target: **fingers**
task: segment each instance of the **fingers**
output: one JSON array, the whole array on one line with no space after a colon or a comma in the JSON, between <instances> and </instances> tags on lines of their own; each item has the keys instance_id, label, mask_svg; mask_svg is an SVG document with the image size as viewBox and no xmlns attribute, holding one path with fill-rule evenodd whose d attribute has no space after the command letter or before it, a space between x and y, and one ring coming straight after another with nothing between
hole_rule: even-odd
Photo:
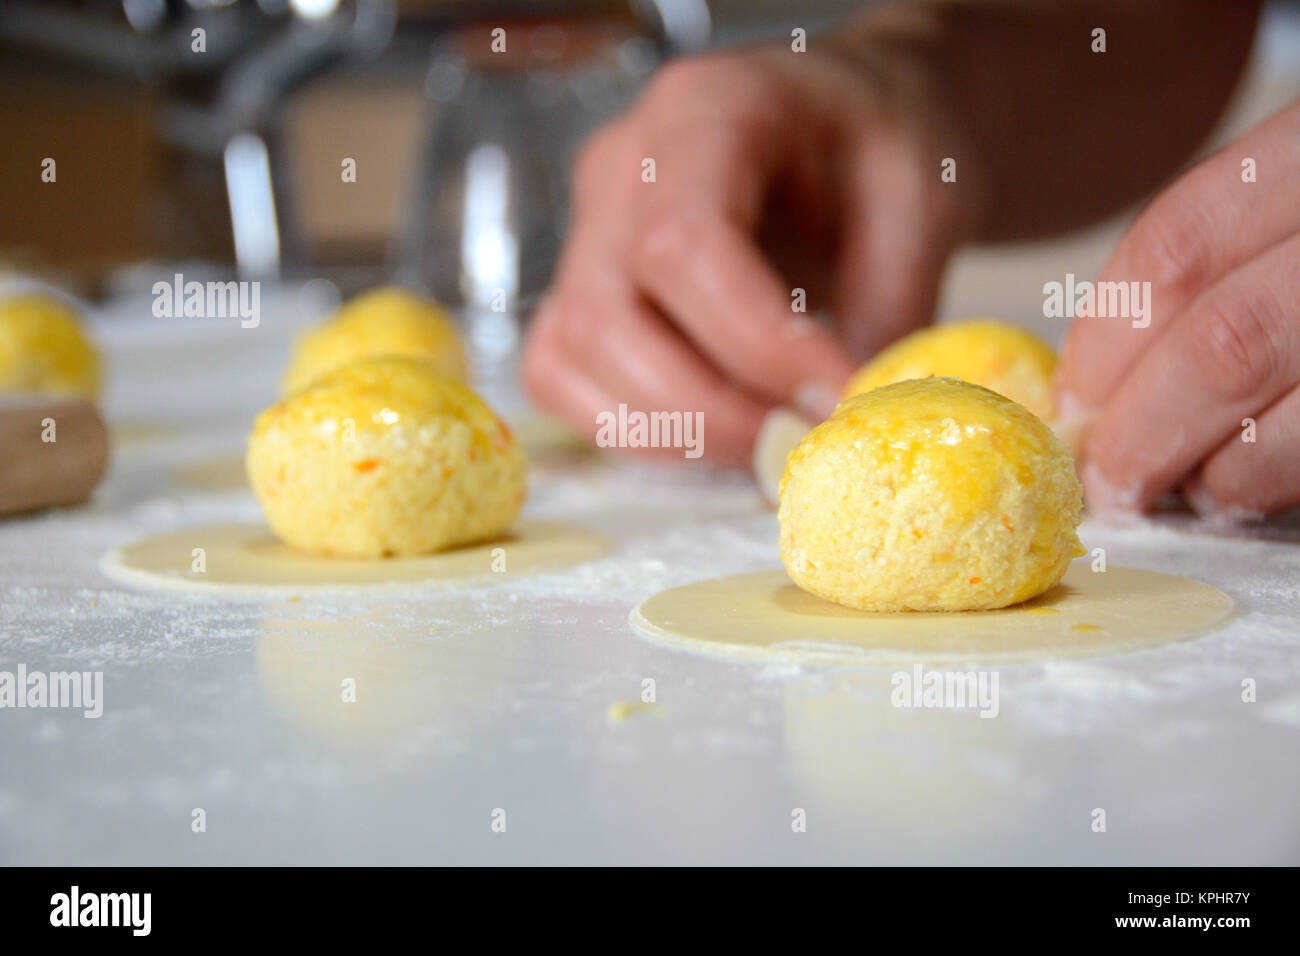
<instances>
[{"instance_id":1,"label":"fingers","mask_svg":"<svg viewBox=\"0 0 1300 956\"><path fill-rule=\"evenodd\" d=\"M864 131L872 122L860 76L835 60L725 54L679 61L659 73L632 112L593 138L580 153L575 182L575 218L544 314L536 319L524 366L533 395L586 430L594 414L625 403L648 411L687 408L706 414L709 458L744 465L766 409L792 403L812 418L828 415L856 362L834 334L807 316L796 290L825 289L827 266L865 276L843 286L867 295L858 333L863 342L882 344L930 317L944 257L955 243L941 243L942 226L927 227L936 187L922 187L917 168L900 185L895 174L920 162L913 149L888 144L911 136L895 126L881 131L875 156L890 167L875 169L851 209L840 202L843 183L869 155L842 156L842 143L865 141ZM809 275L784 277L760 245L776 222L795 254L781 261ZM871 222L864 239L845 256L830 252L852 216ZM579 380L570 387L549 382L564 374ZM773 210L773 199L784 196L788 205ZM816 233L816 255L806 237Z\"/></svg>"},{"instance_id":2,"label":"fingers","mask_svg":"<svg viewBox=\"0 0 1300 956\"><path fill-rule=\"evenodd\" d=\"M759 250L756 235L771 186L794 146L784 125L792 111L788 91L769 67L738 57L719 56L680 61L659 73L633 113L594 137L580 153L575 183L576 217L555 282L552 309L557 336L536 335L529 349L547 352L557 374L572 367L619 399L653 403L652 408L669 409L688 401L707 413L710 457L743 464L764 412L772 403L795 401L819 417L828 413L854 364L826 331L791 307L791 291ZM547 386L536 376L533 388L544 396Z\"/></svg>"},{"instance_id":3,"label":"fingers","mask_svg":"<svg viewBox=\"0 0 1300 956\"><path fill-rule=\"evenodd\" d=\"M791 311L791 289L774 274L747 232L716 214L679 209L669 213L648 232L633 265L633 276L694 344L734 381L773 402L810 402L822 391L833 398L856 366L833 337L805 315ZM814 408L813 414L825 415L830 409Z\"/></svg>"},{"instance_id":4,"label":"fingers","mask_svg":"<svg viewBox=\"0 0 1300 956\"><path fill-rule=\"evenodd\" d=\"M576 294L553 296L539 314L525 355L524 383L536 401L594 437L599 414L618 414L619 405L644 413L660 411L698 415L700 448L706 461L730 465L745 465L767 407L728 382L671 330L670 325L628 294L595 303ZM645 448L629 443L629 450L650 457L683 460L685 448Z\"/></svg>"},{"instance_id":5,"label":"fingers","mask_svg":"<svg viewBox=\"0 0 1300 956\"><path fill-rule=\"evenodd\" d=\"M1077 402L1085 407L1099 408L1145 353L1204 289L1300 230L1300 207L1294 200L1294 184L1300 172L1300 154L1293 145L1300 139L1300 104L1296 103L1189 171L1151 203L1125 233L1098 281L1150 282L1148 328L1136 327L1124 317L1079 317L1068 331L1057 381L1066 405ZM1252 162L1256 181L1242 181L1250 166Z\"/></svg>"},{"instance_id":6,"label":"fingers","mask_svg":"<svg viewBox=\"0 0 1300 956\"><path fill-rule=\"evenodd\" d=\"M789 162L790 138L781 125L791 110L764 101L766 96L781 97L779 89L768 89L772 76L765 69L750 76L756 86L734 94L751 102L725 123L692 128L688 137L671 114L652 123L648 152L656 161L656 181L647 185L639 235L628 264L632 281L704 356L738 384L771 401L790 402L816 388L833 396L853 370L853 362L831 335L792 307L793 291L760 250L756 236L773 181ZM698 80L681 70L663 84L669 90L685 81L699 91Z\"/></svg>"},{"instance_id":7,"label":"fingers","mask_svg":"<svg viewBox=\"0 0 1300 956\"><path fill-rule=\"evenodd\" d=\"M555 345L553 322L544 322L545 308L544 304L538 311L523 357L521 370L524 387L536 405L567 422L585 437L590 437L594 430L595 415L598 411L616 406L613 396L581 368L573 365L563 351Z\"/></svg>"},{"instance_id":8,"label":"fingers","mask_svg":"<svg viewBox=\"0 0 1300 956\"><path fill-rule=\"evenodd\" d=\"M1300 405L1299 385L1256 418L1246 417L1238 429L1203 465L1199 473L1184 490L1185 497L1200 514L1234 519L1257 518L1300 505Z\"/></svg>"},{"instance_id":9,"label":"fingers","mask_svg":"<svg viewBox=\"0 0 1300 956\"><path fill-rule=\"evenodd\" d=\"M923 163L905 137L870 135L850 154L843 217L844 234L838 256L834 296L840 329L850 352L860 362L893 341L932 320L947 258L960 242L956 207L936 200L937 163Z\"/></svg>"},{"instance_id":10,"label":"fingers","mask_svg":"<svg viewBox=\"0 0 1300 956\"><path fill-rule=\"evenodd\" d=\"M1196 465L1239 429L1241 420L1273 404L1300 379L1300 271L1300 238L1298 234L1232 273L1194 301L1180 319L1161 334L1157 347L1145 350L1110 397L1085 441L1082 475L1091 505L1099 509L1143 510L1180 483Z\"/></svg>"}]
</instances>

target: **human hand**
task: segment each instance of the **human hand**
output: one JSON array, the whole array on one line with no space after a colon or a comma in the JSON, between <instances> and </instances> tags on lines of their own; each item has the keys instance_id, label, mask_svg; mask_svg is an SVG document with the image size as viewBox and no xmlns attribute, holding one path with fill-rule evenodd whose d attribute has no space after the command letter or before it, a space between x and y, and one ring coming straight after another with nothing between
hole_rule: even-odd
<instances>
[{"instance_id":1,"label":"human hand","mask_svg":"<svg viewBox=\"0 0 1300 956\"><path fill-rule=\"evenodd\" d=\"M1081 474L1090 504L1098 510L1140 511L1152 507L1164 493L1180 488L1197 512L1236 519L1265 515L1300 504L1300 157L1300 105L1297 101L1181 176L1140 214L1118 245L1098 281L1150 282L1150 325L1141 328L1122 318L1079 318L1069 330L1058 378L1062 411L1097 414L1081 449ZM1244 181L1248 165L1254 169L1258 181Z\"/></svg>"},{"instance_id":2,"label":"human hand","mask_svg":"<svg viewBox=\"0 0 1300 956\"><path fill-rule=\"evenodd\" d=\"M943 265L962 237L965 220L954 185L940 182L941 150L930 145L942 125L918 95L828 55L771 50L679 60L660 71L632 111L601 130L584 146L576 166L574 219L551 287L534 317L523 363L524 382L537 402L592 435L597 415L618 409L700 411L707 431L705 454L711 461L744 464L767 410L788 403L819 419L829 412L858 359L931 318ZM805 289L809 311L828 305L838 322L833 330L792 309L795 289ZM654 181L643 181L644 160L654 160ZM681 457L681 451L646 449L647 453Z\"/></svg>"}]
</instances>

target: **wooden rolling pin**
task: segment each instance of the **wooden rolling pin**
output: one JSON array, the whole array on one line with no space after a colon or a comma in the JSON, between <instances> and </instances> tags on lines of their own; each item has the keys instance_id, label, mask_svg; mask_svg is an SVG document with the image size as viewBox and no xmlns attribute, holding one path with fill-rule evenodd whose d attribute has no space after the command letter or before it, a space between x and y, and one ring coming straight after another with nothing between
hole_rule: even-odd
<instances>
[{"instance_id":1,"label":"wooden rolling pin","mask_svg":"<svg viewBox=\"0 0 1300 956\"><path fill-rule=\"evenodd\" d=\"M23 393L0 396L0 516L83 502L87 499L105 471L108 458L108 439L105 425L93 405L84 400Z\"/></svg>"}]
</instances>

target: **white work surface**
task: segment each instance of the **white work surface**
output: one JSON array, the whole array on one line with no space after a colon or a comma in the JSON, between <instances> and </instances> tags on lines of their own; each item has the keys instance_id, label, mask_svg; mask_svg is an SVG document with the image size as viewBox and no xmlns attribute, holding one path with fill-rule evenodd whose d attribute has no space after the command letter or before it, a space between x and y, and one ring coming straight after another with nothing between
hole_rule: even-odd
<instances>
[{"instance_id":1,"label":"white work surface","mask_svg":"<svg viewBox=\"0 0 1300 956\"><path fill-rule=\"evenodd\" d=\"M122 427L108 477L89 506L0 522L0 669L104 671L104 716L91 720L72 710L0 710L0 862L53 864L694 862L1300 863L1300 548L1294 528L1273 528L1273 540L1209 534L1173 519L1123 529L1084 525L1085 545L1106 547L1109 562L1191 576L1226 590L1241 606L1229 624L1197 640L1121 657L1000 668L1000 715L890 707L891 670L767 666L675 652L640 639L628 626L629 609L663 588L722 574L777 567L776 522L745 476L713 473L697 462L661 469L598 458L536 467L526 513L602 531L614 545L608 557L570 570L459 591L266 599L131 591L102 576L101 554L138 535L259 516L248 491L191 491L172 478L176 466L239 451L255 410L271 400L291 327L307 319L301 296L264 290L262 327L244 331L228 320L150 319L146 303L124 303L93 329L110 356L106 415ZM615 721L610 705L639 698L645 678L654 679L658 704ZM357 680L357 703L339 700L343 677ZM1257 681L1258 702L1242 702L1242 679ZM1107 832L1092 832L1093 808L1106 809ZM191 832L193 809L206 811L206 833ZM806 832L792 831L794 809L806 811ZM506 832L491 829L495 809L506 810ZM508 389L493 392L510 413Z\"/></svg>"}]
</instances>

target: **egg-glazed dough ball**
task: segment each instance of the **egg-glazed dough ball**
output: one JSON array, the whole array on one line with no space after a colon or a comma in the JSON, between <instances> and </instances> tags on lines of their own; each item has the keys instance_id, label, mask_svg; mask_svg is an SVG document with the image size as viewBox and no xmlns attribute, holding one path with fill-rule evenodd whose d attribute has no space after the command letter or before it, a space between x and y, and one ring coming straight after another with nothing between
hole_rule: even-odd
<instances>
[{"instance_id":1,"label":"egg-glazed dough ball","mask_svg":"<svg viewBox=\"0 0 1300 956\"><path fill-rule=\"evenodd\" d=\"M505 424L466 386L419 359L385 358L356 363L327 375L260 413L250 436L246 462L248 477L273 532L289 545L303 551L352 557L424 554L491 538L509 527L525 500L526 458Z\"/></svg>"},{"instance_id":2,"label":"egg-glazed dough ball","mask_svg":"<svg viewBox=\"0 0 1300 956\"><path fill-rule=\"evenodd\" d=\"M437 305L398 287L384 287L364 293L352 299L329 319L299 335L283 378L282 391L287 395L325 374L358 361L390 355L423 358L447 374L461 381L468 381L468 364L463 345L451 315Z\"/></svg>"},{"instance_id":3,"label":"egg-glazed dough ball","mask_svg":"<svg viewBox=\"0 0 1300 956\"><path fill-rule=\"evenodd\" d=\"M902 338L882 351L851 378L843 393L845 398L896 382L933 376L954 377L991 389L1022 405L1048 423L1056 417L1051 378L1057 362L1055 352L1045 342L1020 328L992 319L976 319L959 323L925 328Z\"/></svg>"},{"instance_id":4,"label":"egg-glazed dough ball","mask_svg":"<svg viewBox=\"0 0 1300 956\"><path fill-rule=\"evenodd\" d=\"M954 378L931 378L893 384L846 400L790 454L782 481L779 512L782 558L794 582L811 593L847 606L873 611L952 611L999 608L1030 599L1056 584L1080 549L1076 533L1083 497L1069 452L1047 426L1019 405L994 392Z\"/></svg>"},{"instance_id":5,"label":"egg-glazed dough ball","mask_svg":"<svg viewBox=\"0 0 1300 956\"><path fill-rule=\"evenodd\" d=\"M100 384L100 363L97 351L83 333L75 311L63 302L49 295L25 294L0 299L0 391L28 391L57 395L93 399L98 395Z\"/></svg>"}]
</instances>

